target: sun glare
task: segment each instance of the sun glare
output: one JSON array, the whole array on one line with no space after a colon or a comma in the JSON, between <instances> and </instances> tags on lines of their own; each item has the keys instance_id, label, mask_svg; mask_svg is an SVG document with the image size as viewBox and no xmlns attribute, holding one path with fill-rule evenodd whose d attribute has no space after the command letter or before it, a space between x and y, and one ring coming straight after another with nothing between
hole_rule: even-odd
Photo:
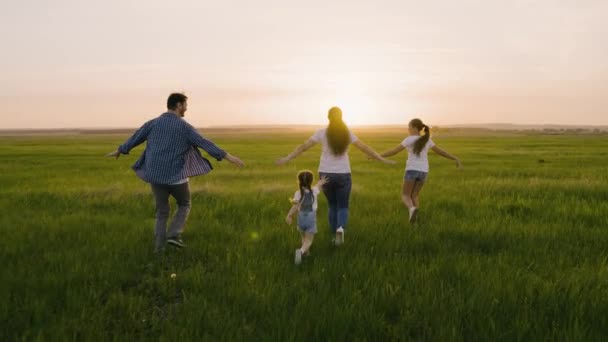
<instances>
[{"instance_id":1,"label":"sun glare","mask_svg":"<svg viewBox=\"0 0 608 342\"><path fill-rule=\"evenodd\" d=\"M350 125L366 125L379 124L381 120L378 110L378 104L371 92L361 85L370 83L366 80L346 78L341 80L336 86L332 94L328 99L330 106L337 106L341 108L343 112L343 118L346 123Z\"/></svg>"},{"instance_id":2,"label":"sun glare","mask_svg":"<svg viewBox=\"0 0 608 342\"><path fill-rule=\"evenodd\" d=\"M374 102L370 97L362 95L352 94L354 95L344 95L336 98L336 105L342 109L344 121L351 125L364 125L377 124L377 113L375 113Z\"/></svg>"}]
</instances>

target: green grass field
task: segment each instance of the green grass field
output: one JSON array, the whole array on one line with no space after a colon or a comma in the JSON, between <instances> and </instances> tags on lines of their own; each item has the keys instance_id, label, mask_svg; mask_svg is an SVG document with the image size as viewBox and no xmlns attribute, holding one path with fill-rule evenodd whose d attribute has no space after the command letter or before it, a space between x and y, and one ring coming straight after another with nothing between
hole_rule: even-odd
<instances>
[{"instance_id":1,"label":"green grass field","mask_svg":"<svg viewBox=\"0 0 608 342\"><path fill-rule=\"evenodd\" d=\"M149 186L138 179L130 168L143 149L143 145L117 160L102 157L124 140L127 136L0 137L0 258L4 265L0 270L0 340L191 340L544 340L606 340L608 333L608 138L599 136L435 136L437 144L461 158L465 167L458 171L451 161L431 155L431 172L421 197L421 215L417 228L410 227L399 195L406 154L391 158L399 162L393 166L369 161L358 151L351 151L354 184L346 244L337 249L330 244L324 197L319 205L319 231L310 257L300 266L293 265L293 252L300 242L298 232L284 223L289 198L297 188L295 173L303 168L317 170L319 146L284 167L275 167L273 161L289 152L309 134L284 135L216 134L209 137L248 164L243 170L221 161L211 175L191 179L192 209L184 237L188 247L183 250L168 249L162 258L153 254L154 203ZM381 152L399 143L404 135L360 132L359 137Z\"/></svg>"}]
</instances>

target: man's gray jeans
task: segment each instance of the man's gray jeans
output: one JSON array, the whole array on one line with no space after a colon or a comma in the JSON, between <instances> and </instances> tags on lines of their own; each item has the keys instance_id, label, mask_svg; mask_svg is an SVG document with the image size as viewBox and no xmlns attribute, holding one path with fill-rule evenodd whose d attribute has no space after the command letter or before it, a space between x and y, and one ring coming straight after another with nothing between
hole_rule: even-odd
<instances>
[{"instance_id":1,"label":"man's gray jeans","mask_svg":"<svg viewBox=\"0 0 608 342\"><path fill-rule=\"evenodd\" d=\"M183 231L191 207L189 185L187 181L186 183L173 185L160 185L152 184L152 190L154 194L156 207L155 242L155 249L158 251L165 247L167 237L172 238L179 237ZM170 214L169 197L173 196L176 200L178 207L167 233L167 222Z\"/></svg>"}]
</instances>

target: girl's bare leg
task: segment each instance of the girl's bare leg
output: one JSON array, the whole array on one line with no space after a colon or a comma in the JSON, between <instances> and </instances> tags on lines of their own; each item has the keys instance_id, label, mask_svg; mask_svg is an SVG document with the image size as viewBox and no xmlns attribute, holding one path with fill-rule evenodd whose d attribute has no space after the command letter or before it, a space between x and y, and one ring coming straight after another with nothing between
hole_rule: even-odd
<instances>
[{"instance_id":1,"label":"girl's bare leg","mask_svg":"<svg viewBox=\"0 0 608 342\"><path fill-rule=\"evenodd\" d=\"M412 196L412 190L414 189L416 182L408 181L404 181L403 185L402 186L402 200L405 206L409 209L416 206L413 201Z\"/></svg>"},{"instance_id":2,"label":"girl's bare leg","mask_svg":"<svg viewBox=\"0 0 608 342\"><path fill-rule=\"evenodd\" d=\"M302 246L300 249L304 255L305 254L309 251L314 239L314 234L310 233L304 233L303 235Z\"/></svg>"},{"instance_id":3,"label":"girl's bare leg","mask_svg":"<svg viewBox=\"0 0 608 342\"><path fill-rule=\"evenodd\" d=\"M419 206L419 195L421 191L424 184L423 182L415 182L415 183L412 189L411 196L412 202L414 207L418 208Z\"/></svg>"}]
</instances>

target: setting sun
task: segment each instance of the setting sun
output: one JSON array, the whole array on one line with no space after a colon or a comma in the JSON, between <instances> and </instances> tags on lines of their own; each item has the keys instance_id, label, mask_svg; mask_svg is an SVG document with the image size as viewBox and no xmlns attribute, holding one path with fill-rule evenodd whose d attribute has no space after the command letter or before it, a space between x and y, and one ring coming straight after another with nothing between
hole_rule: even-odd
<instances>
[{"instance_id":1,"label":"setting sun","mask_svg":"<svg viewBox=\"0 0 608 342\"><path fill-rule=\"evenodd\" d=\"M337 97L335 102L337 106L341 108L344 114L344 119L348 124L355 125L367 125L380 124L381 122L378 117L373 101L371 98L364 95L344 95Z\"/></svg>"}]
</instances>

